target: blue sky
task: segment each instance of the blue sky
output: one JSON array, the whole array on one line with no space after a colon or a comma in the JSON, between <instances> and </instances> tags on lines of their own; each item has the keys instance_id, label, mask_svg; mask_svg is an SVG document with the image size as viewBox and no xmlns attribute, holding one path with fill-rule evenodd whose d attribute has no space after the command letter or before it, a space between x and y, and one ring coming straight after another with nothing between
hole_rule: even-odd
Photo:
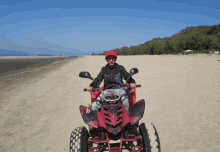
<instances>
[{"instance_id":1,"label":"blue sky","mask_svg":"<svg viewBox=\"0 0 220 152\"><path fill-rule=\"evenodd\" d=\"M197 0L180 0L176 1L172 0L125 0L113 0L109 1L105 0L76 0L64 0L60 1L54 0L9 0L0 2L0 49L11 50L16 50L18 45L22 46L19 51L24 51L30 53L37 53L38 48L46 48L55 51L62 51L80 55L92 52L96 53L111 49L140 44L150 40L156 37L169 37L183 29L190 26L209 25L215 25L220 24L220 0L214 0L205 1ZM5 43L7 39L11 43ZM30 49L25 49L26 45ZM45 54L49 53L45 50Z\"/></svg>"}]
</instances>

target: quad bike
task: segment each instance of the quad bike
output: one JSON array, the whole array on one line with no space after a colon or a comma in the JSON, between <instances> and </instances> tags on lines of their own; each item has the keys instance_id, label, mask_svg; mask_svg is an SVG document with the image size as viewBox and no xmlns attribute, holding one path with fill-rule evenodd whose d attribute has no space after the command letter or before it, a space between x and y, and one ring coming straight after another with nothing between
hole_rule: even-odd
<instances>
[{"instance_id":1,"label":"quad bike","mask_svg":"<svg viewBox=\"0 0 220 152\"><path fill-rule=\"evenodd\" d=\"M137 85L134 87L130 87L126 80L126 85L117 92L108 90L103 91L105 86L102 87L89 89L84 89L84 91L90 91L92 103L99 96L102 102L102 107L98 111L92 110L85 106L81 105L80 108L80 112L83 119L86 124L89 125L89 132L86 127L78 127L71 133L70 140L70 152L99 152L103 151L116 152L122 152L125 148L131 152L160 152L161 150L159 137L156 129L153 124L144 125L146 124L142 122L139 126L139 121L143 116L145 108L145 103L144 98L136 103L136 87L141 87L141 85ZM129 102L129 107L125 107L122 103L122 97L126 91ZM94 80L91 76L89 72L80 72L79 76L83 78L88 78ZM134 68L130 70L129 77L139 72L137 68ZM124 138L127 130L129 138ZM104 139L101 138L102 134L106 135Z\"/></svg>"}]
</instances>

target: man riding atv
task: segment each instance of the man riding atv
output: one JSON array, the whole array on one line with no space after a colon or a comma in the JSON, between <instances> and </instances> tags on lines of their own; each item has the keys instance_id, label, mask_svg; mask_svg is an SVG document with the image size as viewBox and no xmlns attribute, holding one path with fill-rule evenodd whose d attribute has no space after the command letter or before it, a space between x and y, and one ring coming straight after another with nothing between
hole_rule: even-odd
<instances>
[{"instance_id":1,"label":"man riding atv","mask_svg":"<svg viewBox=\"0 0 220 152\"><path fill-rule=\"evenodd\" d=\"M91 95L92 105L86 106L80 105L80 112L84 122L89 126L89 131L85 126L78 127L72 131L70 138L70 152L99 152L106 151L106 149L111 152L120 152L125 149L129 150L131 152L141 151L146 152L154 151L161 152L159 137L155 127L152 123L147 123L147 127L144 122L139 125L139 120L144 117L145 105L145 100L143 99L136 102L136 88L142 85L135 85L135 80L130 77L139 72L137 68L132 68L128 74L124 67L115 63L117 55L113 49L105 53L105 58L108 63L101 71L98 75L96 79L92 78L89 72L80 72L78 77L84 78L88 78L93 81L88 88L84 88L84 91L89 91ZM104 78L104 86L100 87L99 86ZM125 84L123 83L122 78L126 80Z\"/></svg>"},{"instance_id":2,"label":"man riding atv","mask_svg":"<svg viewBox=\"0 0 220 152\"><path fill-rule=\"evenodd\" d=\"M125 86L125 85L122 80L122 78L125 80L127 80L127 83L131 85L131 87L135 86L135 81L131 76L129 79L129 74L122 65L115 63L117 58L117 55L115 51L114 50L110 50L106 52L105 57L106 61L108 62L106 66L102 68L101 72L98 75L91 84L89 88L90 89L94 88L98 88L104 78L104 90L110 89L119 90L120 88ZM102 106L101 102L100 104L100 99L99 97L90 105L90 109L92 110L96 110L98 111ZM123 100L123 104L125 108L129 108L129 104L128 97L126 96L124 96ZM128 131L125 131L124 136L127 140L128 138L129 140ZM103 140L105 139L105 134L103 133L100 138ZM126 92L129 91L131 90L126 90ZM95 128L91 128L94 130L96 129ZM97 131L99 130L97 129L95 130ZM132 125L131 129L133 127Z\"/></svg>"},{"instance_id":3,"label":"man riding atv","mask_svg":"<svg viewBox=\"0 0 220 152\"><path fill-rule=\"evenodd\" d=\"M100 85L103 79L104 79L104 90L109 89L120 89L120 88L125 86L124 82L123 84L122 78L128 81L126 82L132 86L135 86L135 81L131 76L128 80L129 74L122 65L115 63L117 58L117 55L115 51L114 50L110 50L106 52L105 57L105 58L108 63L105 67L103 67L101 71L95 79L91 84L90 86L96 88ZM97 110L102 107L101 106L98 99L94 101L91 108L93 110ZM128 105L128 100L126 96L123 103L126 108Z\"/></svg>"}]
</instances>

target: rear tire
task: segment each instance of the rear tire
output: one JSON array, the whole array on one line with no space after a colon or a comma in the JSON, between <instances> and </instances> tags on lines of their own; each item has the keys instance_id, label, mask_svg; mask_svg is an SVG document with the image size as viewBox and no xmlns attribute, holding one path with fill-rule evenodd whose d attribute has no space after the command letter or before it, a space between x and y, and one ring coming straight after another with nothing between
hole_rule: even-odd
<instances>
[{"instance_id":1,"label":"rear tire","mask_svg":"<svg viewBox=\"0 0 220 152\"><path fill-rule=\"evenodd\" d=\"M88 140L89 136L88 131L86 128L87 127L76 127L78 128L73 131L72 132L70 138L70 152L87 152L88 150Z\"/></svg>"},{"instance_id":2,"label":"rear tire","mask_svg":"<svg viewBox=\"0 0 220 152\"><path fill-rule=\"evenodd\" d=\"M142 137L143 148L143 152L161 152L160 142L158 134L156 129L153 124L149 124L145 125L145 123L141 123L143 124L140 124L139 128L140 134Z\"/></svg>"}]
</instances>

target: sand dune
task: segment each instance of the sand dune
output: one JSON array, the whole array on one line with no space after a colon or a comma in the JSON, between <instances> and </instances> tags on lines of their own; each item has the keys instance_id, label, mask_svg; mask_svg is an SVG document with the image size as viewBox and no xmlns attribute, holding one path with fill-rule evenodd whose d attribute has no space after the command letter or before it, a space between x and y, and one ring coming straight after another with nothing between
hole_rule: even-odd
<instances>
[{"instance_id":1,"label":"sand dune","mask_svg":"<svg viewBox=\"0 0 220 152\"><path fill-rule=\"evenodd\" d=\"M161 147L163 152L220 152L220 92L220 56L198 55L187 55L149 56L119 56L117 62L125 67L128 71L135 66L139 69L139 73L133 76L137 83L143 86L137 89L137 100L144 98L146 102L145 113L141 122L151 122L157 127L161 142ZM82 89L88 86L91 80L79 78L79 72L84 71L89 71L91 75L95 78L101 69L106 63L103 56L85 56L70 61L55 69L24 82L15 88L3 94L0 99L0 152L6 152L16 151L23 152L29 151L36 152L42 152L47 151L56 152L67 152L69 149L69 139L71 130L79 126L86 126L81 117L79 110L80 105L88 105L90 102L90 94Z\"/></svg>"}]
</instances>

